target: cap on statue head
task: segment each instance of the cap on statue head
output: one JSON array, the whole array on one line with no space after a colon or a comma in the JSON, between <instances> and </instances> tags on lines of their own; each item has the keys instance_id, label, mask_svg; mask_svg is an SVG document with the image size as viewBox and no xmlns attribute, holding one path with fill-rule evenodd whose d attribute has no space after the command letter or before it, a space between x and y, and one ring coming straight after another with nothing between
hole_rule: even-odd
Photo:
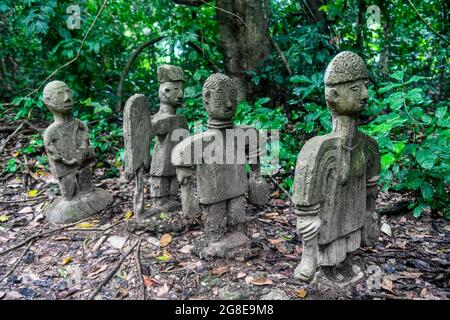
<instances>
[{"instance_id":1,"label":"cap on statue head","mask_svg":"<svg viewBox=\"0 0 450 320\"><path fill-rule=\"evenodd\" d=\"M361 79L369 79L367 68L362 58L358 55L352 52L348 51L344 51L335 56L328 66L325 72L324 79L325 85L334 85L342 83L349 82Z\"/></svg>"},{"instance_id":2,"label":"cap on statue head","mask_svg":"<svg viewBox=\"0 0 450 320\"><path fill-rule=\"evenodd\" d=\"M165 64L158 67L157 72L158 77L158 81L161 83L168 82L184 81L184 72L182 68L177 66L169 65Z\"/></svg>"},{"instance_id":3,"label":"cap on statue head","mask_svg":"<svg viewBox=\"0 0 450 320\"><path fill-rule=\"evenodd\" d=\"M44 87L43 91L43 95L45 96L48 96L48 93L51 91L64 86L67 87L68 87L66 83L62 81L56 80L50 82Z\"/></svg>"}]
</instances>

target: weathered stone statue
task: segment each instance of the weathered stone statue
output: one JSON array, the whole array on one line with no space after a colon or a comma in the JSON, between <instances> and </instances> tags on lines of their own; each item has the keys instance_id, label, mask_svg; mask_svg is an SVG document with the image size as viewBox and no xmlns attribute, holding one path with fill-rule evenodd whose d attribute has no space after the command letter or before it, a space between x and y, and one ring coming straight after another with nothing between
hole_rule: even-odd
<instances>
[{"instance_id":1,"label":"weathered stone statue","mask_svg":"<svg viewBox=\"0 0 450 320\"><path fill-rule=\"evenodd\" d=\"M172 140L172 132L177 129L184 129L187 133L188 127L186 119L182 116L176 114L176 109L182 105L183 93L184 71L179 67L168 65L161 65L158 70L160 108L158 113L151 118L148 107L149 103L146 97L142 95L134 95L127 101L124 112L124 131L126 155L126 172L129 177L135 175L136 179L134 202L134 212L141 219L160 213L165 213L181 210L181 205L177 199L179 192L179 186L177 181L175 168L171 162L171 151L178 141ZM143 183L144 169L150 170L150 194L152 201L152 207L144 211L144 187ZM153 157L150 162L150 142L156 137Z\"/></svg>"},{"instance_id":2,"label":"weathered stone statue","mask_svg":"<svg viewBox=\"0 0 450 320\"><path fill-rule=\"evenodd\" d=\"M89 216L106 208L113 200L111 194L102 189L94 188L92 180L91 166L94 160L95 155L90 143L88 128L85 124L71 115L72 105L72 92L64 82L58 81L52 81L45 86L43 93L44 102L54 115L54 121L46 130L44 134L44 144L48 157L52 173L58 181L62 196L55 199L44 212L45 217L52 223L71 223Z\"/></svg>"},{"instance_id":3,"label":"weathered stone statue","mask_svg":"<svg viewBox=\"0 0 450 320\"><path fill-rule=\"evenodd\" d=\"M261 148L258 144L258 130L251 127L236 127L232 124L237 105L237 91L232 80L228 76L218 73L210 76L206 81L203 87L203 101L209 117L208 122L208 130L189 137L180 142L173 150L172 161L177 169L177 176L182 188L182 195L183 215L188 218L197 213L201 209L204 226L204 237L197 242L195 252L202 258L216 257L249 259L254 253L251 247L251 242L246 233L247 220L244 205L246 200L245 196L249 189L249 181L246 171L246 162L252 162L251 188L260 192L253 192L249 199L259 205L263 205L269 201L269 191L268 184L259 176L258 153ZM194 165L196 170L197 198L191 188L194 180Z\"/></svg>"},{"instance_id":4,"label":"weathered stone statue","mask_svg":"<svg viewBox=\"0 0 450 320\"><path fill-rule=\"evenodd\" d=\"M297 215L297 228L303 240L303 250L301 262L294 271L294 277L307 281L313 280L318 265L325 268L335 266L344 261L347 254L359 248L361 244L368 246L378 239L379 229L379 218L375 210L375 202L377 195L377 182L379 178L379 152L377 142L358 130L358 115L364 110L368 97L368 73L364 62L359 56L347 51L339 54L329 63L324 76L326 101L332 115L333 127L331 134L314 137L305 144L298 157L295 173L293 201Z\"/></svg>"},{"instance_id":5,"label":"weathered stone statue","mask_svg":"<svg viewBox=\"0 0 450 320\"><path fill-rule=\"evenodd\" d=\"M186 119L181 115L176 115L176 109L182 105L184 95L183 91L184 73L182 68L169 65L163 65L158 68L158 79L160 83L159 91L160 105L160 109L158 113L152 117L151 125L151 137L156 136L156 140L153 157L150 170L150 195L153 201L151 210L151 214L163 212L169 212L181 210L181 205L177 199L179 192L179 185L177 180L175 168L171 161L171 156L172 150L178 142L172 139L172 134L175 129L183 129L188 130L188 124Z\"/></svg>"}]
</instances>

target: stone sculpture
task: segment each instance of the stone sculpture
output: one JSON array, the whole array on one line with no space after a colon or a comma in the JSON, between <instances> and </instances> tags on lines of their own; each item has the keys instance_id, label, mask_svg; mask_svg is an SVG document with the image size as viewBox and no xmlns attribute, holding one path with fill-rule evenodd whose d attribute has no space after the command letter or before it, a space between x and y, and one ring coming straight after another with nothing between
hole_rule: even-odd
<instances>
[{"instance_id":1,"label":"stone sculpture","mask_svg":"<svg viewBox=\"0 0 450 320\"><path fill-rule=\"evenodd\" d=\"M204 224L204 237L197 241L194 252L202 258L209 258L216 257L246 259L252 256L254 252L251 247L251 242L246 233L247 220L244 205L246 201L245 195L249 190L249 182L246 171L246 162L252 162L251 169L250 187L253 191L250 196L250 201L262 206L269 201L269 187L259 174L258 155L261 149L258 145L248 143L245 136L252 136L257 139L258 130L251 127L238 127L233 125L233 118L237 105L237 91L232 80L228 76L218 73L210 76L205 82L202 94L205 107L208 114L208 130L189 137L180 142L173 150L172 161L176 168L178 180L182 189L182 211L185 218L189 219L201 210ZM194 166L196 170L196 176L197 198L192 189L194 183ZM244 147L248 152L239 153L239 140Z\"/></svg>"},{"instance_id":2,"label":"stone sculpture","mask_svg":"<svg viewBox=\"0 0 450 320\"><path fill-rule=\"evenodd\" d=\"M182 116L176 114L176 109L182 105L183 95L184 72L180 67L169 65L161 65L157 72L160 85L159 90L160 108L158 113L151 118L148 107L149 103L146 97L142 95L134 95L127 101L124 112L124 131L126 155L126 173L129 177L135 175L136 181L134 200L134 210L139 219L143 219L157 214L177 211L181 209L181 204L177 199L179 192L179 186L177 181L175 168L171 162L171 151L178 141L172 141L172 132L177 129L183 129L187 131L188 127L186 119ZM145 169L150 171L150 196L152 200L152 207L144 211L144 189L143 178ZM156 137L153 157L150 162L150 142Z\"/></svg>"},{"instance_id":3,"label":"stone sculpture","mask_svg":"<svg viewBox=\"0 0 450 320\"><path fill-rule=\"evenodd\" d=\"M347 51L339 54L329 63L324 76L326 101L332 116L333 128L330 134L314 137L305 144L298 157L295 172L293 200L297 216L297 228L303 240L303 250L301 262L294 271L294 277L306 281L313 280L317 266L322 266L325 270L329 267L336 266L345 260L348 253L360 247L361 243L365 246L371 245L378 239L379 229L379 218L375 210L375 202L377 195L377 182L379 178L379 152L377 142L358 130L358 115L364 110L368 97L368 73L364 61L356 54Z\"/></svg>"},{"instance_id":4,"label":"stone sculpture","mask_svg":"<svg viewBox=\"0 0 450 320\"><path fill-rule=\"evenodd\" d=\"M110 193L102 189L93 187L91 167L95 157L94 151L90 143L88 127L78 119L73 118L71 112L73 104L72 99L72 91L63 81L52 81L46 85L43 91L43 100L54 116L54 121L44 132L44 143L53 176L57 179L62 196L55 199L44 212L44 216L51 222L58 224L75 222L87 217L104 209L111 203L113 199Z\"/></svg>"}]
</instances>

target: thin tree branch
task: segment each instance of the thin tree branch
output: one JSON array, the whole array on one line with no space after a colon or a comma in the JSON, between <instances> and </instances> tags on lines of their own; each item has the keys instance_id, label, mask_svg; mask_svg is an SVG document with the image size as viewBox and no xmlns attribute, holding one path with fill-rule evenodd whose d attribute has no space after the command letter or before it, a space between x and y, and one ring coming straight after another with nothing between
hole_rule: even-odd
<instances>
[{"instance_id":1,"label":"thin tree branch","mask_svg":"<svg viewBox=\"0 0 450 320\"><path fill-rule=\"evenodd\" d=\"M28 245L22 253L21 255L11 269L0 279L0 283L5 279L11 274L12 274L19 264L25 255L28 250L29 250L32 245L34 241L33 239L32 241L30 241Z\"/></svg>"},{"instance_id":2,"label":"thin tree branch","mask_svg":"<svg viewBox=\"0 0 450 320\"><path fill-rule=\"evenodd\" d=\"M173 0L174 2L174 3L183 5L194 6L200 6L204 4L205 2L209 2L213 0L200 1L202 0Z\"/></svg>"},{"instance_id":3,"label":"thin tree branch","mask_svg":"<svg viewBox=\"0 0 450 320\"><path fill-rule=\"evenodd\" d=\"M406 0L413 9L421 21L434 33L439 37L445 41L445 42L449 43L450 41L443 36L432 27L423 17L414 5L410 0Z\"/></svg>"},{"instance_id":4,"label":"thin tree branch","mask_svg":"<svg viewBox=\"0 0 450 320\"><path fill-rule=\"evenodd\" d=\"M131 254L138 244L140 244L140 240L137 240L131 247L127 252L123 254L123 255L112 271L108 274L105 278L98 286L92 294L90 295L89 300L93 300L100 291L111 279L117 272L122 264L130 254Z\"/></svg>"},{"instance_id":5,"label":"thin tree branch","mask_svg":"<svg viewBox=\"0 0 450 320\"><path fill-rule=\"evenodd\" d=\"M137 270L138 278L140 289L140 299L142 300L146 300L146 292L145 283L144 285L142 270L140 258L140 248L142 239L139 239L139 242L136 249L134 253L135 262Z\"/></svg>"},{"instance_id":6,"label":"thin tree branch","mask_svg":"<svg viewBox=\"0 0 450 320\"><path fill-rule=\"evenodd\" d=\"M136 48L130 56L121 74L119 83L117 91L117 97L118 99L116 107L116 112L120 112L122 109L122 103L124 92L124 84L126 76L127 76L132 64L137 57L142 51L145 48L158 42L166 37L167 36L159 36L159 37L152 39L149 40L143 43Z\"/></svg>"},{"instance_id":7,"label":"thin tree branch","mask_svg":"<svg viewBox=\"0 0 450 320\"><path fill-rule=\"evenodd\" d=\"M216 72L221 72L221 69L208 57L204 55L204 51L200 46L195 43L191 41L190 41L186 43L202 56L206 61L209 67L213 69L215 73Z\"/></svg>"},{"instance_id":8,"label":"thin tree branch","mask_svg":"<svg viewBox=\"0 0 450 320\"><path fill-rule=\"evenodd\" d=\"M73 223L62 226L48 231L37 234L26 239L18 244L6 249L2 251L0 251L0 256L23 246L30 242L51 234L69 227L74 226L82 222L87 220L92 219L92 216L86 218Z\"/></svg>"},{"instance_id":9,"label":"thin tree branch","mask_svg":"<svg viewBox=\"0 0 450 320\"><path fill-rule=\"evenodd\" d=\"M3 153L4 150L7 144L22 128L25 123L23 121L15 130L12 134L7 137L3 145L1 146L0 147L0 154Z\"/></svg>"},{"instance_id":10,"label":"thin tree branch","mask_svg":"<svg viewBox=\"0 0 450 320\"><path fill-rule=\"evenodd\" d=\"M25 98L29 97L33 95L40 90L41 87L50 79L60 71L64 69L79 59L82 48L83 48L87 38L93 27L97 21L103 10L108 0L104 0L101 7L86 33L83 38L79 48L78 49L76 56L72 59L59 67L55 70L47 77L41 82L37 88L33 90L25 96ZM3 104L6 105L11 105L11 103L6 103L8 104Z\"/></svg>"},{"instance_id":11,"label":"thin tree branch","mask_svg":"<svg viewBox=\"0 0 450 320\"><path fill-rule=\"evenodd\" d=\"M275 42L271 36L269 36L269 40L270 40L274 48L275 48L284 64L288 74L290 77L293 74L288 61L287 60L283 52L276 42Z\"/></svg>"}]
</instances>

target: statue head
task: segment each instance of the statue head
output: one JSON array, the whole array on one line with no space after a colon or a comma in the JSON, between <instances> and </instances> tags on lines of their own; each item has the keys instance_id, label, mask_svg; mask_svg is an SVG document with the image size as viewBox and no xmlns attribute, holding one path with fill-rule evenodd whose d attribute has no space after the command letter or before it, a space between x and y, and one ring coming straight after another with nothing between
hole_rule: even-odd
<instances>
[{"instance_id":1,"label":"statue head","mask_svg":"<svg viewBox=\"0 0 450 320\"><path fill-rule=\"evenodd\" d=\"M203 98L203 102L206 108L206 110L210 118L221 120L230 120L233 118L237 105L237 90L231 78L221 73L215 73L208 77L204 84L202 94Z\"/></svg>"},{"instance_id":2,"label":"statue head","mask_svg":"<svg viewBox=\"0 0 450 320\"><path fill-rule=\"evenodd\" d=\"M72 93L71 89L67 85L67 84L61 81L56 80L50 82L44 87L43 94L43 99L45 103L52 113L65 114L70 114L72 107Z\"/></svg>"},{"instance_id":3,"label":"statue head","mask_svg":"<svg viewBox=\"0 0 450 320\"><path fill-rule=\"evenodd\" d=\"M161 103L167 104L176 107L182 104L184 95L183 91L184 73L182 68L176 66L168 65L160 65L157 70L158 78L159 83L160 81L159 94L159 98Z\"/></svg>"},{"instance_id":4,"label":"statue head","mask_svg":"<svg viewBox=\"0 0 450 320\"><path fill-rule=\"evenodd\" d=\"M365 64L361 57L349 51L344 51L335 56L326 69L324 77L325 87L325 96L327 104L332 113L343 115L355 115L363 111L366 105L368 97L368 91L367 87L369 82L368 72Z\"/></svg>"}]
</instances>

